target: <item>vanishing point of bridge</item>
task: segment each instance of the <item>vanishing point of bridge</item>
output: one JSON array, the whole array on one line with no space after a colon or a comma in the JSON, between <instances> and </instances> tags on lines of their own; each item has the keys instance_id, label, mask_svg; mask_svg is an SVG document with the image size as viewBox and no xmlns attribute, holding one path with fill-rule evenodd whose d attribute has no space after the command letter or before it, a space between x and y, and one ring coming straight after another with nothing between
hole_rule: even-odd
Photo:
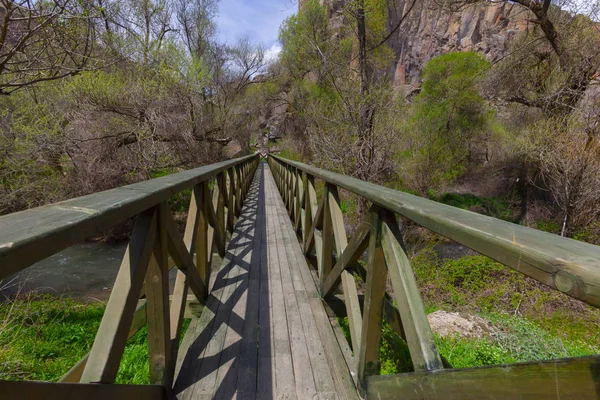
<instances>
[{"instance_id":1,"label":"vanishing point of bridge","mask_svg":"<svg viewBox=\"0 0 600 400\"><path fill-rule=\"evenodd\" d=\"M547 398L600 398L600 358L596 356L483 368L455 369L438 353L408 258L404 250L398 217L404 218L469 247L543 283L596 307L600 305L600 248L473 213L271 155L265 162L253 155L1 217L0 218L0 279L6 278L40 260L135 216L135 225L92 349L56 383L0 381L0 399L234 399L382 399ZM114 385L126 341L147 324L151 385ZM379 345L383 320L406 341L414 372L379 377ZM371 206L364 220L348 239L340 201L340 189L361 197ZM185 227L181 231L166 203L175 193L192 189ZM336 318L347 316L351 340L348 344ZM168 273L176 267L177 276L173 287L169 287ZM184 334L182 327L185 318L192 320Z\"/></svg>"}]
</instances>

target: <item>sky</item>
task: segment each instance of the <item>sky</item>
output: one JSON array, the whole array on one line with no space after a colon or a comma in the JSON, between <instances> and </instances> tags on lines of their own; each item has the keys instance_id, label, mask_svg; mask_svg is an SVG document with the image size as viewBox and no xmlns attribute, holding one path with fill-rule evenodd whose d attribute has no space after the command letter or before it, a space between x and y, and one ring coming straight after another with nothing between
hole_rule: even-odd
<instances>
[{"instance_id":1,"label":"sky","mask_svg":"<svg viewBox=\"0 0 600 400\"><path fill-rule=\"evenodd\" d=\"M248 36L254 43L262 43L266 51L265 55L268 60L276 58L281 49L278 39L278 33L279 27L283 20L297 11L297 0L219 0L219 13L217 19L217 35L220 42L234 43L239 37Z\"/></svg>"}]
</instances>

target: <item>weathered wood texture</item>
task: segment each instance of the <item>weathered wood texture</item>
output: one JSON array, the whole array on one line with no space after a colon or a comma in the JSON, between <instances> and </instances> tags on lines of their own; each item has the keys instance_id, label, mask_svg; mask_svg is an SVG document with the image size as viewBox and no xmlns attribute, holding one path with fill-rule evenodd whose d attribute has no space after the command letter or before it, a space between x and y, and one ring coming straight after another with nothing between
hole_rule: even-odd
<instances>
[{"instance_id":1,"label":"weathered wood texture","mask_svg":"<svg viewBox=\"0 0 600 400\"><path fill-rule=\"evenodd\" d=\"M81 241L166 200L176 193L209 179L224 171L245 161L258 160L256 154L190 170L61 202L0 217L0 280L71 245Z\"/></svg>"},{"instance_id":2,"label":"weathered wood texture","mask_svg":"<svg viewBox=\"0 0 600 400\"><path fill-rule=\"evenodd\" d=\"M116 385L94 384L64 383L30 382L20 382L0 381L0 394L3 399L54 400L108 400L167 400L167 394L164 387L159 385Z\"/></svg>"},{"instance_id":3,"label":"weathered wood texture","mask_svg":"<svg viewBox=\"0 0 600 400\"><path fill-rule=\"evenodd\" d=\"M321 169L302 163L288 160L275 156L270 156L280 164L299 169L310 175L354 193L386 209L404 216L420 225L492 258L549 286L595 306L600 306L600 247L529 228L446 205L423 198Z\"/></svg>"},{"instance_id":4,"label":"weathered wood texture","mask_svg":"<svg viewBox=\"0 0 600 400\"><path fill-rule=\"evenodd\" d=\"M399 399L400 394L402 399L427 400L442 399L446 400L483 399L600 399L600 357L595 356L533 363L429 372L421 372L384 376L372 376L368 378L367 398L385 400Z\"/></svg>"},{"instance_id":5,"label":"weathered wood texture","mask_svg":"<svg viewBox=\"0 0 600 400\"><path fill-rule=\"evenodd\" d=\"M352 379L320 299L316 284L305 260L295 234L295 229L276 190L274 180L267 165L260 164L252 183L221 267L214 269L211 279L214 283L203 314L192 322L183 340L179 372L175 384L174 392L178 399L239 398L339 399L358 398Z\"/></svg>"}]
</instances>

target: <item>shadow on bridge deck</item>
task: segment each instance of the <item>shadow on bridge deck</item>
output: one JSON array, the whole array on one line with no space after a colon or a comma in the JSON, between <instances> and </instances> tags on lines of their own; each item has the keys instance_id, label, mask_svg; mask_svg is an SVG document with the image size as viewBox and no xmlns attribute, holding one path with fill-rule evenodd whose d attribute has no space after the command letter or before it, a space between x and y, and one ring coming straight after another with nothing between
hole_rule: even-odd
<instances>
[{"instance_id":1,"label":"shadow on bridge deck","mask_svg":"<svg viewBox=\"0 0 600 400\"><path fill-rule=\"evenodd\" d=\"M175 393L179 399L231 398L290 399L328 399L357 397L350 376L337 376L328 353L341 351L334 335L317 291L313 276L303 257L292 226L268 166L262 162L258 168L220 270L216 267L211 279L212 291L201 317L192 321L182 344L183 359L179 361L179 371L175 385Z\"/></svg>"}]
</instances>

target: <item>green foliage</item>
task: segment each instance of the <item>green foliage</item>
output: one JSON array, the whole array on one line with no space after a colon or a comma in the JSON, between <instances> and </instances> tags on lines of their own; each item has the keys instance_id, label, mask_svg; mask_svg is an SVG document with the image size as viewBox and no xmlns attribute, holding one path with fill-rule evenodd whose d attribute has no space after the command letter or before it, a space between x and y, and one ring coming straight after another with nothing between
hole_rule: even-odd
<instances>
[{"instance_id":1,"label":"green foliage","mask_svg":"<svg viewBox=\"0 0 600 400\"><path fill-rule=\"evenodd\" d=\"M498 127L494 122L494 114L480 94L477 85L490 65L482 55L474 52L455 52L433 58L425 66L422 74L423 80L422 89L416 98L411 119L408 124L409 136L407 148L398 155L402 169L408 167L408 171L403 171L409 185L424 194L430 190L452 182L465 171L474 147L485 145Z\"/></svg>"},{"instance_id":2,"label":"green foliage","mask_svg":"<svg viewBox=\"0 0 600 400\"><path fill-rule=\"evenodd\" d=\"M499 346L486 339L470 339L454 336L442 337L435 334L435 340L439 353L446 358L451 365L455 368L462 368L511 363L515 362L510 353Z\"/></svg>"},{"instance_id":3,"label":"green foliage","mask_svg":"<svg viewBox=\"0 0 600 400\"><path fill-rule=\"evenodd\" d=\"M90 350L104 312L105 304L101 302L85 304L71 299L47 296L39 298L25 298L0 304L0 380L28 380L57 381ZM149 369L147 335L147 327L143 328L129 340L125 348L116 383L149 384ZM187 329L190 321L184 321L183 332Z\"/></svg>"},{"instance_id":4,"label":"green foliage","mask_svg":"<svg viewBox=\"0 0 600 400\"><path fill-rule=\"evenodd\" d=\"M64 182L64 174L72 169L72 163L63 151L65 143L62 127L65 123L65 119L54 104L39 101L39 97L60 95L55 88L47 87L16 92L11 95L0 98L0 123L3 127L0 131L0 215L45 204L62 198L66 190Z\"/></svg>"},{"instance_id":5,"label":"green foliage","mask_svg":"<svg viewBox=\"0 0 600 400\"><path fill-rule=\"evenodd\" d=\"M574 239L594 244L599 245L600 243L600 222L592 222L592 223L584 227L578 231L574 233L573 238Z\"/></svg>"},{"instance_id":6,"label":"green foliage","mask_svg":"<svg viewBox=\"0 0 600 400\"><path fill-rule=\"evenodd\" d=\"M170 210L175 213L180 212L186 212L189 208L190 201L193 188L189 188L178 193L169 198L168 203ZM152 179L161 177L176 173L181 171L170 168L165 168L150 172Z\"/></svg>"},{"instance_id":7,"label":"green foliage","mask_svg":"<svg viewBox=\"0 0 600 400\"><path fill-rule=\"evenodd\" d=\"M553 221L545 220L538 220L536 221L535 222L535 228L539 230L551 233L558 234L560 233L560 225L557 223Z\"/></svg>"},{"instance_id":8,"label":"green foliage","mask_svg":"<svg viewBox=\"0 0 600 400\"><path fill-rule=\"evenodd\" d=\"M282 44L282 51L280 55L281 62L288 68L293 77L297 78L301 78L310 71L316 70L320 69L322 56L320 52L328 53L329 39L330 34L328 30L328 13L326 5L321 5L318 0L309 0L304 5L299 13L290 17L283 22L279 32L279 39Z\"/></svg>"},{"instance_id":9,"label":"green foliage","mask_svg":"<svg viewBox=\"0 0 600 400\"><path fill-rule=\"evenodd\" d=\"M380 375L386 375L412 371L413 369L409 350L405 341L392 329L388 323L384 321L382 324L382 330L379 355L380 371ZM338 318L338 322L350 347L352 347L348 318Z\"/></svg>"},{"instance_id":10,"label":"green foliage","mask_svg":"<svg viewBox=\"0 0 600 400\"><path fill-rule=\"evenodd\" d=\"M91 347L104 310L104 303L83 304L67 299L60 299L47 297L37 300L18 300L11 303L3 303L0 307L0 316L3 322L0 328L0 366L0 378L8 380L37 380L56 381L76 363Z\"/></svg>"},{"instance_id":11,"label":"green foliage","mask_svg":"<svg viewBox=\"0 0 600 400\"><path fill-rule=\"evenodd\" d=\"M512 220L512 207L510 202L501 200L496 198L484 198L470 194L450 193L445 193L440 196L431 193L428 197L442 203L463 209L476 212L493 217L510 221Z\"/></svg>"}]
</instances>

